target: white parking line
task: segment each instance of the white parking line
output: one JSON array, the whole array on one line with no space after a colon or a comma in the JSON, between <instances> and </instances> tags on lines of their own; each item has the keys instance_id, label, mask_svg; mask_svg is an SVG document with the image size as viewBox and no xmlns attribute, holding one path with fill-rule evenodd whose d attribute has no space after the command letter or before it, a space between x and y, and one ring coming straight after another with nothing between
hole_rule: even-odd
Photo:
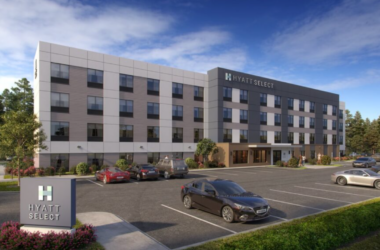
<instances>
[{"instance_id":1,"label":"white parking line","mask_svg":"<svg viewBox=\"0 0 380 250\"><path fill-rule=\"evenodd\" d=\"M207 221L199 218L195 216L188 214L176 209L170 207L163 204L160 205L162 206L177 212L188 216L201 221L214 226L222 229L232 233L234 234L238 233L234 231L224 227L218 225Z\"/></svg>"},{"instance_id":2,"label":"white parking line","mask_svg":"<svg viewBox=\"0 0 380 250\"><path fill-rule=\"evenodd\" d=\"M341 186L337 184L328 184L320 183L316 183L314 184L321 185L332 186L337 187L351 189L356 189L368 191L373 191L380 192L376 189L374 189L368 186L363 186L362 188L358 187L345 186Z\"/></svg>"},{"instance_id":3,"label":"white parking line","mask_svg":"<svg viewBox=\"0 0 380 250\"><path fill-rule=\"evenodd\" d=\"M288 219L283 218L271 215L269 215L269 217L273 217L284 221L288 221Z\"/></svg>"},{"instance_id":4,"label":"white parking line","mask_svg":"<svg viewBox=\"0 0 380 250\"><path fill-rule=\"evenodd\" d=\"M335 191L320 189L305 187L299 186L295 186L293 187L300 188L314 190L329 192L336 193L345 194L359 196L367 197L371 198L375 198L377 196L373 196L363 195L350 193Z\"/></svg>"},{"instance_id":5,"label":"white parking line","mask_svg":"<svg viewBox=\"0 0 380 250\"><path fill-rule=\"evenodd\" d=\"M95 182L88 179L86 179L86 180L95 184L102 187L104 186L100 184Z\"/></svg>"},{"instance_id":6,"label":"white parking line","mask_svg":"<svg viewBox=\"0 0 380 250\"><path fill-rule=\"evenodd\" d=\"M221 172L220 174L224 174L229 175L237 176L238 174L225 173Z\"/></svg>"},{"instance_id":7,"label":"white parking line","mask_svg":"<svg viewBox=\"0 0 380 250\"><path fill-rule=\"evenodd\" d=\"M205 176L209 176L212 177L217 178L218 176L211 175L207 175Z\"/></svg>"},{"instance_id":8,"label":"white parking line","mask_svg":"<svg viewBox=\"0 0 380 250\"><path fill-rule=\"evenodd\" d=\"M325 211L326 210L322 209L311 207L298 204L291 203L277 200L267 198L263 198L270 201L279 202L277 203L282 203L290 205L302 207L312 209L321 211Z\"/></svg>"},{"instance_id":9,"label":"white parking line","mask_svg":"<svg viewBox=\"0 0 380 250\"><path fill-rule=\"evenodd\" d=\"M316 198L328 200L340 202L351 204L354 202L352 202L343 201L339 200L326 198L322 197L307 195L297 193L289 192L285 191L277 190L270 189L270 191L272 191L291 194L302 196Z\"/></svg>"}]
</instances>

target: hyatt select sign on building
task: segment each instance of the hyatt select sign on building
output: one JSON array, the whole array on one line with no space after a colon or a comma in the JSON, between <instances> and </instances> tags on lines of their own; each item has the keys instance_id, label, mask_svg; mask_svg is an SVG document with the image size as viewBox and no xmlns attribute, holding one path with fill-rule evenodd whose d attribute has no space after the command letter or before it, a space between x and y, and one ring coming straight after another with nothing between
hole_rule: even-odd
<instances>
[{"instance_id":1,"label":"hyatt select sign on building","mask_svg":"<svg viewBox=\"0 0 380 250\"><path fill-rule=\"evenodd\" d=\"M60 179L56 178L22 178L21 183L20 210L20 223L29 226L34 226L38 227L42 226L47 227L53 227L72 228L76 221L76 180L65 178Z\"/></svg>"}]
</instances>

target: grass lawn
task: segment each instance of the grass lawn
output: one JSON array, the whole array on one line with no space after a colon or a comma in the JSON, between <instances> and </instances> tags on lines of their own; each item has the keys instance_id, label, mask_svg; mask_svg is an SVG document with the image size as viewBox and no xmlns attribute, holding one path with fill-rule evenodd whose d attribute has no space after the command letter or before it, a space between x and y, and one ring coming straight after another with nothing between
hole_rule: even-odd
<instances>
[{"instance_id":1,"label":"grass lawn","mask_svg":"<svg viewBox=\"0 0 380 250\"><path fill-rule=\"evenodd\" d=\"M4 167L7 163L7 161L0 161L0 165L4 165Z\"/></svg>"},{"instance_id":2,"label":"grass lawn","mask_svg":"<svg viewBox=\"0 0 380 250\"><path fill-rule=\"evenodd\" d=\"M374 235L367 237L354 243L349 246L341 248L338 249L341 250L373 250L380 249L380 233L379 231L374 234Z\"/></svg>"},{"instance_id":3,"label":"grass lawn","mask_svg":"<svg viewBox=\"0 0 380 250\"><path fill-rule=\"evenodd\" d=\"M17 181L13 181L15 182L0 182L0 191L20 191L20 187L17 186Z\"/></svg>"}]
</instances>

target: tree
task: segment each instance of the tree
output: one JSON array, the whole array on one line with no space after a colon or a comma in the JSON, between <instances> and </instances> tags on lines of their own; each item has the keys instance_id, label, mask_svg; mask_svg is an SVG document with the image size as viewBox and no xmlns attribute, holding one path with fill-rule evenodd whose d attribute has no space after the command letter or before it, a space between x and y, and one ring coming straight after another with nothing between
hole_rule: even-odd
<instances>
[{"instance_id":1,"label":"tree","mask_svg":"<svg viewBox=\"0 0 380 250\"><path fill-rule=\"evenodd\" d=\"M29 82L26 78L22 78L22 79L15 83L17 87L12 87L11 90L5 89L0 97L0 101L3 108L5 112L12 111L24 111L29 114L33 114L34 110L34 99L33 90Z\"/></svg>"},{"instance_id":2,"label":"tree","mask_svg":"<svg viewBox=\"0 0 380 250\"><path fill-rule=\"evenodd\" d=\"M360 112L357 111L353 117L347 109L346 111L347 116L346 123L346 145L350 152L363 152L365 151L364 142L363 138L364 138L366 124L365 123L361 116Z\"/></svg>"},{"instance_id":3,"label":"tree","mask_svg":"<svg viewBox=\"0 0 380 250\"><path fill-rule=\"evenodd\" d=\"M367 152L371 151L373 155L374 154L378 147L379 136L377 128L378 125L376 120L373 120L368 126L364 135L364 139L365 151Z\"/></svg>"},{"instance_id":4,"label":"tree","mask_svg":"<svg viewBox=\"0 0 380 250\"><path fill-rule=\"evenodd\" d=\"M212 139L204 138L198 142L195 154L199 156L199 155L203 156L204 161L207 162L208 162L208 157L210 153L217 153L217 147L216 143L211 140Z\"/></svg>"},{"instance_id":5,"label":"tree","mask_svg":"<svg viewBox=\"0 0 380 250\"><path fill-rule=\"evenodd\" d=\"M32 114L22 111L10 111L3 114L4 124L0 128L0 150L6 155L14 157L13 161L15 162L17 168L18 176L18 185L20 185L20 166L25 157L33 157L35 152L40 149L47 149L47 147L44 143L46 136L42 128L41 130L42 125L37 119L36 115Z\"/></svg>"}]
</instances>

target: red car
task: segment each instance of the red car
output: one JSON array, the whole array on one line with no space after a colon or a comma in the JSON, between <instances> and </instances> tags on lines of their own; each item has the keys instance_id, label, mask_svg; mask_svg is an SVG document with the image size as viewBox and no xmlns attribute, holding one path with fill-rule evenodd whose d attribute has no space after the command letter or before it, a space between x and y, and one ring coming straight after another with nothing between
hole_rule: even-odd
<instances>
[{"instance_id":1,"label":"red car","mask_svg":"<svg viewBox=\"0 0 380 250\"><path fill-rule=\"evenodd\" d=\"M123 182L128 181L130 180L130 176L128 172L125 172L116 167L109 167L99 171L96 171L95 175L95 179L101 181L105 184L113 182Z\"/></svg>"}]
</instances>

